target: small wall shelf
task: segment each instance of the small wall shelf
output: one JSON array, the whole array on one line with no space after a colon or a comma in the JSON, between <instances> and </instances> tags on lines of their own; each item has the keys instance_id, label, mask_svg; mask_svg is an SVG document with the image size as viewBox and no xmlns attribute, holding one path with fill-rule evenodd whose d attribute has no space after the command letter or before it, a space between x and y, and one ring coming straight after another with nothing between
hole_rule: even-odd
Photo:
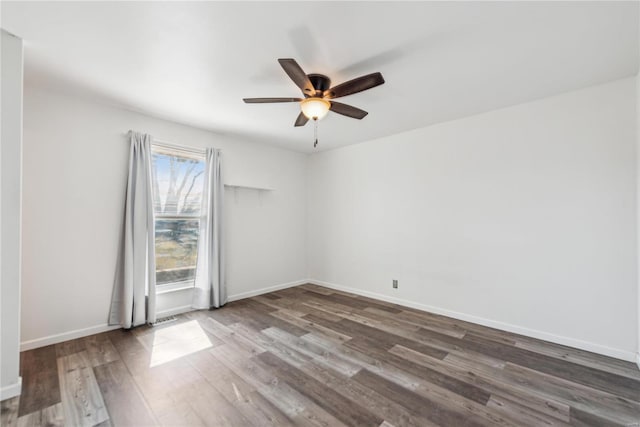
<instances>
[{"instance_id":1,"label":"small wall shelf","mask_svg":"<svg viewBox=\"0 0 640 427\"><path fill-rule=\"evenodd\" d=\"M257 186L252 185L236 184L229 184L225 183L224 186L228 188L237 189L246 189L262 191L274 191L275 189L273 188Z\"/></svg>"}]
</instances>

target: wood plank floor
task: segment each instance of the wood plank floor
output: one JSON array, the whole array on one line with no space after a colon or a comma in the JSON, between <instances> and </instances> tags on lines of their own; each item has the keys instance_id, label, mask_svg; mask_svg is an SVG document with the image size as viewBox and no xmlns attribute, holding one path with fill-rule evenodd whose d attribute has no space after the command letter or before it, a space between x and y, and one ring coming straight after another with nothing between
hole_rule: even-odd
<instances>
[{"instance_id":1,"label":"wood plank floor","mask_svg":"<svg viewBox=\"0 0 640 427\"><path fill-rule=\"evenodd\" d=\"M565 425L588 426L640 426L640 372L634 364L542 341L312 285L304 285L228 304L220 310L190 312L171 322L127 331L117 330L21 353L22 396L2 402L2 426L206 426L509 426L542 426Z\"/></svg>"}]
</instances>

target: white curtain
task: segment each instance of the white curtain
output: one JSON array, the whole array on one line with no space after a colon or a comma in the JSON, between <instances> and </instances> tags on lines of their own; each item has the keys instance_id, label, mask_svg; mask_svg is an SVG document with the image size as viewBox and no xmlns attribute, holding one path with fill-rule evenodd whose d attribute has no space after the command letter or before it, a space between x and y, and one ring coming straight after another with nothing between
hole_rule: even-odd
<instances>
[{"instance_id":1,"label":"white curtain","mask_svg":"<svg viewBox=\"0 0 640 427\"><path fill-rule=\"evenodd\" d=\"M111 325L119 324L125 328L155 322L155 236L153 214L151 175L151 135L130 131L130 152L128 181L125 205L124 226L112 299L109 321Z\"/></svg>"},{"instance_id":2,"label":"white curtain","mask_svg":"<svg viewBox=\"0 0 640 427\"><path fill-rule=\"evenodd\" d=\"M222 233L224 186L222 178L221 155L219 150L208 148L206 152L206 166L205 185L203 199L203 216L200 229L196 275L193 303L193 308L200 309L218 308L227 302L227 296L225 279L223 237Z\"/></svg>"}]
</instances>

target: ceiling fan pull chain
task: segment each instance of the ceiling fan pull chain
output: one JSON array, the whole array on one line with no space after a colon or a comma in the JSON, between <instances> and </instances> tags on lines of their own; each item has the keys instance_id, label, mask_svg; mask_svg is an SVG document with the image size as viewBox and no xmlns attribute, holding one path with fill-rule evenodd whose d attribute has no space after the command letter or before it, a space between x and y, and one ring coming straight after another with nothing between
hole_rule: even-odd
<instances>
[{"instance_id":1,"label":"ceiling fan pull chain","mask_svg":"<svg viewBox=\"0 0 640 427\"><path fill-rule=\"evenodd\" d=\"M318 121L317 117L315 117L313 118L314 122L314 148L316 148L318 143Z\"/></svg>"}]
</instances>

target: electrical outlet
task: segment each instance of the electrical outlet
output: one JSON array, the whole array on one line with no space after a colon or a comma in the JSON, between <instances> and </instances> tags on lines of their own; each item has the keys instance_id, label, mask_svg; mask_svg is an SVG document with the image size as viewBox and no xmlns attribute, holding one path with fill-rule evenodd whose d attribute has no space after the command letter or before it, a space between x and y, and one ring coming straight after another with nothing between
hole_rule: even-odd
<instances>
[{"instance_id":1,"label":"electrical outlet","mask_svg":"<svg viewBox=\"0 0 640 427\"><path fill-rule=\"evenodd\" d=\"M392 281L392 285L394 289L397 289L398 287L398 280L393 279L395 280Z\"/></svg>"}]
</instances>

